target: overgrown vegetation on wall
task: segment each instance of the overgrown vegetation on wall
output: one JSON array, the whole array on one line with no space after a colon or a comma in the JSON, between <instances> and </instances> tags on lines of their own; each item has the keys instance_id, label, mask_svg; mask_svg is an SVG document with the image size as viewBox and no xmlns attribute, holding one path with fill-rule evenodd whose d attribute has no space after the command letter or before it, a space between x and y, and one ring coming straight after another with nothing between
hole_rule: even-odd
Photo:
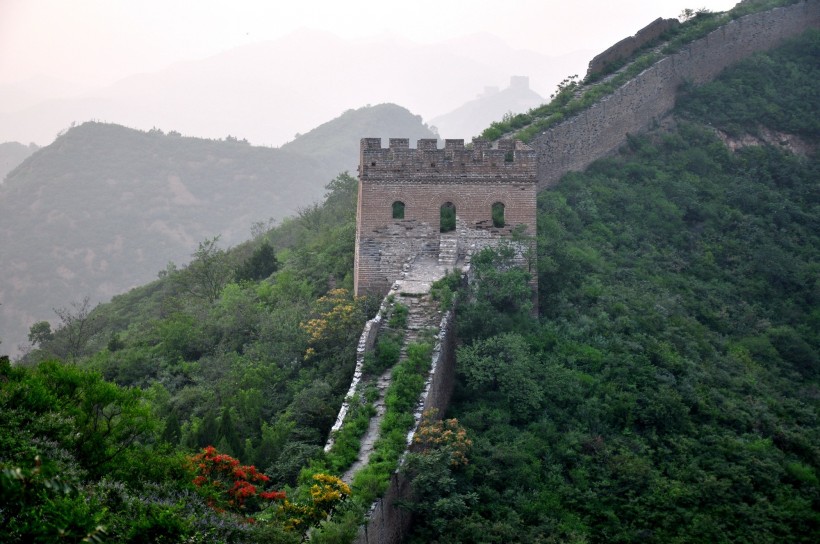
<instances>
[{"instance_id":1,"label":"overgrown vegetation on wall","mask_svg":"<svg viewBox=\"0 0 820 544\"><path fill-rule=\"evenodd\" d=\"M565 120L588 108L626 83L664 57L678 51L684 46L705 36L710 32L736 18L786 5L795 4L798 0L761 0L742 2L726 13L713 13L700 10L680 25L667 32L656 41L648 44L629 57L609 65L607 72L594 74L589 80L579 81L577 75L569 76L559 84L549 103L536 107L525 113L511 114L500 121L492 123L480 136L492 140L511 136L528 143L544 130Z\"/></svg>"}]
</instances>

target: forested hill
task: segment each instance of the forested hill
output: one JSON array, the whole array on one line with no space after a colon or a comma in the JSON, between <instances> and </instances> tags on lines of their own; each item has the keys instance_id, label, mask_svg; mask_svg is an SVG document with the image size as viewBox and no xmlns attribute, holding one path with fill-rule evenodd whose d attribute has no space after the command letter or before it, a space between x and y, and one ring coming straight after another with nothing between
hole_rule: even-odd
<instances>
[{"instance_id":1,"label":"forested hill","mask_svg":"<svg viewBox=\"0 0 820 544\"><path fill-rule=\"evenodd\" d=\"M336 132L346 135L344 142L321 126L291 143L288 150L256 147L235 139L208 140L155 131L143 132L112 124L88 123L69 129L52 144L39 150L8 175L6 182L0 186L0 244L5 271L0 280L0 338L8 350L26 342L26 332L31 322L56 319L52 310L88 296L95 303L149 281L170 262L186 263L199 242L219 235L223 247L248 239L252 224L274 218L280 221L323 197L325 184L357 162L357 143L375 125L390 133L410 133L425 137L432 135L417 116L398 106L384 105L350 112L331 122Z\"/></svg>"}]
</instances>

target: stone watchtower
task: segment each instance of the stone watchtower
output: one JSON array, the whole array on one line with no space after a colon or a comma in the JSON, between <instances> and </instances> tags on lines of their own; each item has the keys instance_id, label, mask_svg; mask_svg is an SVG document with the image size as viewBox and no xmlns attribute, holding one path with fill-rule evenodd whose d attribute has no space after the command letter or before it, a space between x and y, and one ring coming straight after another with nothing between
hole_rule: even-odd
<instances>
[{"instance_id":1,"label":"stone watchtower","mask_svg":"<svg viewBox=\"0 0 820 544\"><path fill-rule=\"evenodd\" d=\"M408 264L420 259L435 260L440 265L454 267L472 252L510 237L513 231L534 237L536 230L536 152L519 141L501 140L495 148L486 140L474 139L471 149L466 148L463 140L445 140L444 149L438 149L436 139L419 139L416 150L410 148L408 139L390 138L388 148L382 148L380 138L361 139L354 284L355 295L385 295Z\"/></svg>"}]
</instances>

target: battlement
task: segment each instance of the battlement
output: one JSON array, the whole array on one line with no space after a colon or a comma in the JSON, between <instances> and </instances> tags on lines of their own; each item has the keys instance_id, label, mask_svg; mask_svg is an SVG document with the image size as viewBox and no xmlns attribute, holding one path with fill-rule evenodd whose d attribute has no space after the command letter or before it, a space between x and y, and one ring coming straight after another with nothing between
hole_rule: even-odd
<instances>
[{"instance_id":1,"label":"battlement","mask_svg":"<svg viewBox=\"0 0 820 544\"><path fill-rule=\"evenodd\" d=\"M519 141L501 140L494 146L492 142L478 138L473 139L472 148L468 149L462 139L446 139L443 148L439 148L436 139L419 139L415 149L410 148L409 138L389 138L389 148L381 148L381 138L362 138L360 146L360 156L359 177L362 182L393 182L399 180L438 180L452 183L458 180L472 181L480 179L495 182L534 182L537 170L536 151Z\"/></svg>"}]
</instances>

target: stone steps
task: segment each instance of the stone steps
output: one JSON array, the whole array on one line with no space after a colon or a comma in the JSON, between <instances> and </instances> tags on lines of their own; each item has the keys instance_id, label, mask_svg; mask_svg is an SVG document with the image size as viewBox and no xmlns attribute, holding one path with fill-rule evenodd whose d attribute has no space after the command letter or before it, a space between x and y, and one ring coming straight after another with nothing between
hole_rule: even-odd
<instances>
[{"instance_id":1,"label":"stone steps","mask_svg":"<svg viewBox=\"0 0 820 544\"><path fill-rule=\"evenodd\" d=\"M432 329L437 330L440 325L441 317L437 302L428 294L422 296L402 297L401 302L408 307L407 323L400 355L399 362L406 360L408 345L423 339L427 330ZM366 466L379 436L379 429L386 410L384 400L391 381L392 369L388 369L377 380L375 385L378 391L378 399L373 403L376 410L376 415L372 417L365 435L362 437L357 461L343 474L342 479L350 485L357 471Z\"/></svg>"},{"instance_id":2,"label":"stone steps","mask_svg":"<svg viewBox=\"0 0 820 544\"><path fill-rule=\"evenodd\" d=\"M454 266L458 258L458 240L457 236L442 235L440 238L439 247L438 264L444 266Z\"/></svg>"}]
</instances>

